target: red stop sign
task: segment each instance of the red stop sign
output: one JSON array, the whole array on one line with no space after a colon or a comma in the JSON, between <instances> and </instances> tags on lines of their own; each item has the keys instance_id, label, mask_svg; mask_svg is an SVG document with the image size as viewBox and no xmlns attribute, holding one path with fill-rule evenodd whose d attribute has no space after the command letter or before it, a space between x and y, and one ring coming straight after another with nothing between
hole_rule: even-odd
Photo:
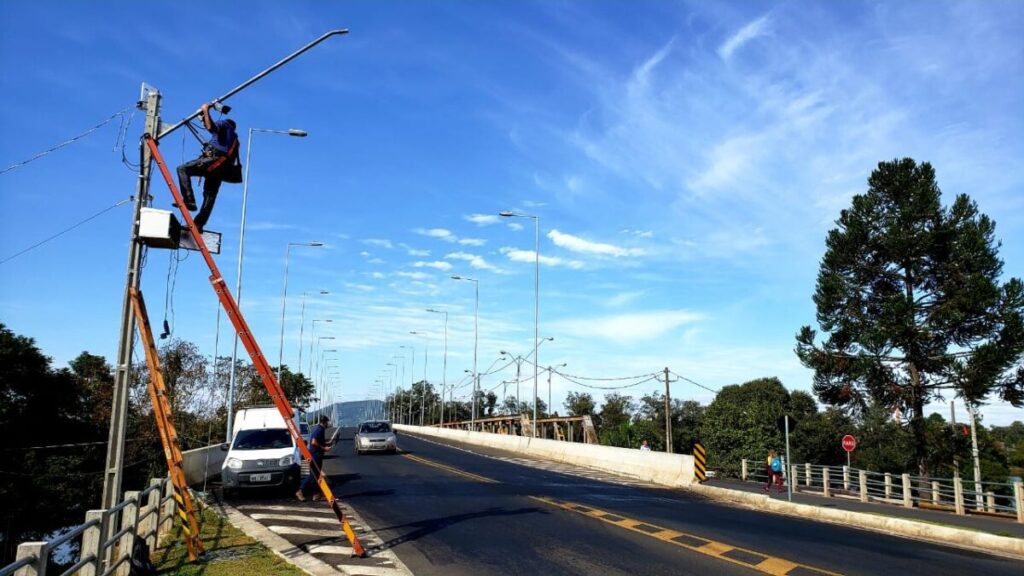
<instances>
[{"instance_id":1,"label":"red stop sign","mask_svg":"<svg viewBox=\"0 0 1024 576\"><path fill-rule=\"evenodd\" d=\"M844 450L848 452L852 452L856 448L857 442L855 438L851 435L845 435L842 439L842 446Z\"/></svg>"}]
</instances>

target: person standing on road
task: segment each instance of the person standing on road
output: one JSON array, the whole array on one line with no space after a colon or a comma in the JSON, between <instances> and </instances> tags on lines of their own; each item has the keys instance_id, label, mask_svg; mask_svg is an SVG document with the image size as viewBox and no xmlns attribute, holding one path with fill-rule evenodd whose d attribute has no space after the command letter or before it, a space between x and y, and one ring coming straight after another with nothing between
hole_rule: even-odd
<instances>
[{"instance_id":1,"label":"person standing on road","mask_svg":"<svg viewBox=\"0 0 1024 576\"><path fill-rule=\"evenodd\" d=\"M305 502L311 486L316 486L316 491L311 498L315 501L322 499L322 493L319 487L319 480L322 473L322 469L325 451L330 448L326 440L326 432L331 420L325 415L321 415L318 424L311 430L308 448L312 456L309 475L305 478L296 494L297 499Z\"/></svg>"},{"instance_id":2,"label":"person standing on road","mask_svg":"<svg viewBox=\"0 0 1024 576\"><path fill-rule=\"evenodd\" d=\"M769 491L773 483L777 486L777 491L782 492L782 463L781 459L775 450L769 450L766 462L767 483L764 488L765 493Z\"/></svg>"},{"instance_id":3,"label":"person standing on road","mask_svg":"<svg viewBox=\"0 0 1024 576\"><path fill-rule=\"evenodd\" d=\"M640 448L641 451L650 451L651 449L649 445L647 440L643 440L641 445Z\"/></svg>"}]
</instances>

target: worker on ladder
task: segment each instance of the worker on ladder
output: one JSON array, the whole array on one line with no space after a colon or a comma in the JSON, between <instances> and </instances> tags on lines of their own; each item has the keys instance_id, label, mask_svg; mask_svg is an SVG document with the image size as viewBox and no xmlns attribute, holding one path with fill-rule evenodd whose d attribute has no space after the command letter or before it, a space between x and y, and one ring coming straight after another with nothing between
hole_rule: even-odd
<instances>
[{"instance_id":1,"label":"worker on ladder","mask_svg":"<svg viewBox=\"0 0 1024 576\"><path fill-rule=\"evenodd\" d=\"M212 212L220 186L223 181L234 183L241 182L241 166L238 159L239 145L235 122L230 119L213 121L209 112L211 104L203 104L201 108L203 127L213 135L203 146L203 151L199 158L186 163L177 168L180 188L188 210L195 211L197 208L190 177L197 176L204 178L202 207L194 218L195 225L201 233ZM228 109L225 105L222 109Z\"/></svg>"}]
</instances>

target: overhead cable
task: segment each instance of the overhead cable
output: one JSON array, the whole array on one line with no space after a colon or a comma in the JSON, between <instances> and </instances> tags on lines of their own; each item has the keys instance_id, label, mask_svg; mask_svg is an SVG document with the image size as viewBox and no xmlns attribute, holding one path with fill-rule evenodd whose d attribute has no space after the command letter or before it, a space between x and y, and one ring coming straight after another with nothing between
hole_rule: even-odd
<instances>
[{"instance_id":1,"label":"overhead cable","mask_svg":"<svg viewBox=\"0 0 1024 576\"><path fill-rule=\"evenodd\" d=\"M705 390L713 393L718 394L721 390L716 390L703 385L693 380L683 376L670 370L671 375L672 374L681 380L685 381Z\"/></svg>"},{"instance_id":2,"label":"overhead cable","mask_svg":"<svg viewBox=\"0 0 1024 576\"><path fill-rule=\"evenodd\" d=\"M48 149L38 153L30 158L26 160L19 162L0 170L0 175L27 164L74 142L88 135L109 123L116 118L122 116L135 106L130 106L113 114L98 124L82 133L72 137Z\"/></svg>"},{"instance_id":3,"label":"overhead cable","mask_svg":"<svg viewBox=\"0 0 1024 576\"><path fill-rule=\"evenodd\" d=\"M113 209L132 201L132 197L122 200L79 222L64 230L18 252L1 260L0 261L1 265L50 241L55 239L64 234L71 231L80 226L96 218Z\"/></svg>"}]
</instances>

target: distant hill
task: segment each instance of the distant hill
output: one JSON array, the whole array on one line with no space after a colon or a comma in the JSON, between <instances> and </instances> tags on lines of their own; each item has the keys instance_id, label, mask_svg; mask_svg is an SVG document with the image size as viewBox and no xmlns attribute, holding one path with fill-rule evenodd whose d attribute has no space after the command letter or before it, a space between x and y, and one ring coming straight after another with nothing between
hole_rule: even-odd
<instances>
[{"instance_id":1,"label":"distant hill","mask_svg":"<svg viewBox=\"0 0 1024 576\"><path fill-rule=\"evenodd\" d=\"M379 400L365 400L363 401L340 402L327 406L320 410L310 412L310 420L314 421L322 412L331 418L333 426L344 427L355 426L368 419L381 418L384 412L384 403Z\"/></svg>"}]
</instances>

